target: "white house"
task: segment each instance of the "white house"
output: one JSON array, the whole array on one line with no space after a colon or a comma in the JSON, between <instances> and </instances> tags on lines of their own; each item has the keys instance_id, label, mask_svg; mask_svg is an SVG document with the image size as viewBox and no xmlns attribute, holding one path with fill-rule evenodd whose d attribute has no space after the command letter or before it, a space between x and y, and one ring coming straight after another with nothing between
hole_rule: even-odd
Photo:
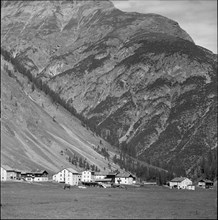
<instances>
[{"instance_id":1,"label":"white house","mask_svg":"<svg viewBox=\"0 0 218 220\"><path fill-rule=\"evenodd\" d=\"M33 172L33 177L34 175L33 181L42 182L48 181L48 172L46 170L43 170L39 171Z\"/></svg>"},{"instance_id":2,"label":"white house","mask_svg":"<svg viewBox=\"0 0 218 220\"><path fill-rule=\"evenodd\" d=\"M1 165L1 181L12 180L17 180L21 179L21 171L20 171L13 169L10 167L6 165Z\"/></svg>"},{"instance_id":3,"label":"white house","mask_svg":"<svg viewBox=\"0 0 218 220\"><path fill-rule=\"evenodd\" d=\"M82 172L82 176L81 181L84 182L94 182L95 180L95 175L94 177L95 172L93 171L87 170Z\"/></svg>"},{"instance_id":4,"label":"white house","mask_svg":"<svg viewBox=\"0 0 218 220\"><path fill-rule=\"evenodd\" d=\"M54 175L53 176L53 180L61 183L65 183L71 185L78 185L79 179L78 177L79 173L75 170L72 168L66 168L62 170L61 171Z\"/></svg>"},{"instance_id":5,"label":"white house","mask_svg":"<svg viewBox=\"0 0 218 220\"><path fill-rule=\"evenodd\" d=\"M7 172L5 168L3 167L1 167L1 181L6 181L7 179Z\"/></svg>"},{"instance_id":6,"label":"white house","mask_svg":"<svg viewBox=\"0 0 218 220\"><path fill-rule=\"evenodd\" d=\"M115 178L115 184L127 184L131 185L135 183L135 176L129 173L124 173L122 174L120 173L116 175Z\"/></svg>"},{"instance_id":7,"label":"white house","mask_svg":"<svg viewBox=\"0 0 218 220\"><path fill-rule=\"evenodd\" d=\"M169 180L169 184L170 188L187 189L190 187L187 187L192 185L192 181L189 179L185 177L177 177L175 178L170 181Z\"/></svg>"}]
</instances>

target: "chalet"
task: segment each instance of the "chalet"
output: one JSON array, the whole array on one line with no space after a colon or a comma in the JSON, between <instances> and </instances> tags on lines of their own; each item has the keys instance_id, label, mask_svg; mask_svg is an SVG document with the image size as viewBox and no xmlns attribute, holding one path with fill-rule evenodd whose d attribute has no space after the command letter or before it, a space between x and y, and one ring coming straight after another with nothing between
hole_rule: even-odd
<instances>
[{"instance_id":1,"label":"chalet","mask_svg":"<svg viewBox=\"0 0 218 220\"><path fill-rule=\"evenodd\" d=\"M187 185L188 186L192 185L192 181L189 179L185 177L177 177L175 178L170 181L169 180L169 185L171 189L174 188L183 189L187 189Z\"/></svg>"},{"instance_id":2,"label":"chalet","mask_svg":"<svg viewBox=\"0 0 218 220\"><path fill-rule=\"evenodd\" d=\"M44 181L48 181L48 172L45 170L39 170L41 171L37 171L33 172L33 181L41 182Z\"/></svg>"},{"instance_id":3,"label":"chalet","mask_svg":"<svg viewBox=\"0 0 218 220\"><path fill-rule=\"evenodd\" d=\"M116 175L115 178L115 184L128 184L132 185L134 183L135 177L135 176L129 173L124 173L122 174L120 173Z\"/></svg>"},{"instance_id":4,"label":"chalet","mask_svg":"<svg viewBox=\"0 0 218 220\"><path fill-rule=\"evenodd\" d=\"M205 189L210 188L214 187L213 186L213 181L206 179L202 179L198 181L198 186Z\"/></svg>"},{"instance_id":5,"label":"chalet","mask_svg":"<svg viewBox=\"0 0 218 220\"><path fill-rule=\"evenodd\" d=\"M33 181L40 182L48 181L48 172L45 170L34 170L36 171L32 170L34 171L22 171L21 174L21 178L26 181L31 182Z\"/></svg>"},{"instance_id":6,"label":"chalet","mask_svg":"<svg viewBox=\"0 0 218 220\"><path fill-rule=\"evenodd\" d=\"M94 182L95 180L95 174L94 176L95 172L94 171L86 170L87 171L83 171L82 174L81 181L84 182Z\"/></svg>"},{"instance_id":7,"label":"chalet","mask_svg":"<svg viewBox=\"0 0 218 220\"><path fill-rule=\"evenodd\" d=\"M61 183L65 183L71 185L78 185L79 181L79 173L75 170L72 168L66 168L62 170L61 171L54 175L53 176L53 181L55 181Z\"/></svg>"},{"instance_id":8,"label":"chalet","mask_svg":"<svg viewBox=\"0 0 218 220\"><path fill-rule=\"evenodd\" d=\"M20 180L21 178L21 172L6 165L2 165L1 168L1 181L12 180Z\"/></svg>"},{"instance_id":9,"label":"chalet","mask_svg":"<svg viewBox=\"0 0 218 220\"><path fill-rule=\"evenodd\" d=\"M34 180L34 176L32 172L29 171L25 172L27 171L22 171L21 174L21 178L26 181L31 182Z\"/></svg>"}]
</instances>

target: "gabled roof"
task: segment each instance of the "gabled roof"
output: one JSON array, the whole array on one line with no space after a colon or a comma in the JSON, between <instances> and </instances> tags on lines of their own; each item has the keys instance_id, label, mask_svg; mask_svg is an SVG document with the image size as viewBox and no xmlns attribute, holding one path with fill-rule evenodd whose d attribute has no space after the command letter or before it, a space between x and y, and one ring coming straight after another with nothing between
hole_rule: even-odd
<instances>
[{"instance_id":1,"label":"gabled roof","mask_svg":"<svg viewBox=\"0 0 218 220\"><path fill-rule=\"evenodd\" d=\"M169 182L181 182L185 180L186 179L188 178L186 177L177 177L173 179Z\"/></svg>"},{"instance_id":2,"label":"gabled roof","mask_svg":"<svg viewBox=\"0 0 218 220\"><path fill-rule=\"evenodd\" d=\"M78 175L78 171L77 171L72 168L65 168L72 173L77 173Z\"/></svg>"},{"instance_id":3,"label":"gabled roof","mask_svg":"<svg viewBox=\"0 0 218 220\"><path fill-rule=\"evenodd\" d=\"M44 172L49 173L45 170L33 170L27 173L39 174L43 174Z\"/></svg>"},{"instance_id":4,"label":"gabled roof","mask_svg":"<svg viewBox=\"0 0 218 220\"><path fill-rule=\"evenodd\" d=\"M106 175L115 175L115 176L120 172L110 172Z\"/></svg>"},{"instance_id":5,"label":"gabled roof","mask_svg":"<svg viewBox=\"0 0 218 220\"><path fill-rule=\"evenodd\" d=\"M213 183L213 181L206 179L201 179L199 182L212 183Z\"/></svg>"},{"instance_id":6,"label":"gabled roof","mask_svg":"<svg viewBox=\"0 0 218 220\"><path fill-rule=\"evenodd\" d=\"M122 172L116 174L116 177L121 177L126 178L131 177L135 178L135 177L132 173L124 171L125 172L120 173Z\"/></svg>"},{"instance_id":7,"label":"gabled roof","mask_svg":"<svg viewBox=\"0 0 218 220\"><path fill-rule=\"evenodd\" d=\"M108 173L99 172L95 172L95 175L104 176L108 175L106 174Z\"/></svg>"},{"instance_id":8,"label":"gabled roof","mask_svg":"<svg viewBox=\"0 0 218 220\"><path fill-rule=\"evenodd\" d=\"M121 174L117 175L116 174L115 178L129 178L129 175L119 175Z\"/></svg>"},{"instance_id":9,"label":"gabled roof","mask_svg":"<svg viewBox=\"0 0 218 220\"><path fill-rule=\"evenodd\" d=\"M63 168L56 173L53 175L55 175L61 172L66 169L67 170L71 172L72 173L79 173L79 172L70 167L66 168Z\"/></svg>"}]
</instances>

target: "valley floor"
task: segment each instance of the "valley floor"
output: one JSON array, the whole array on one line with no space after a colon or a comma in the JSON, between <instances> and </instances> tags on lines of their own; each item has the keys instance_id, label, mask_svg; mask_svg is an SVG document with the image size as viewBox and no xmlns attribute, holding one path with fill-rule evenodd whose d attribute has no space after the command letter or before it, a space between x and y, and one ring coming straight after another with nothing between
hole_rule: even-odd
<instances>
[{"instance_id":1,"label":"valley floor","mask_svg":"<svg viewBox=\"0 0 218 220\"><path fill-rule=\"evenodd\" d=\"M74 219L95 218L93 219L123 218L127 219L140 218L146 219L153 218L182 219L186 218L191 219L217 219L217 194L216 190L203 190L198 189L194 191L184 190L171 190L167 188L158 186L132 187L128 187L127 190L118 188L92 188L80 189L76 187L64 190L62 184L47 182L49 183L37 183L15 182L1 182L1 219L62 219Z\"/></svg>"}]
</instances>

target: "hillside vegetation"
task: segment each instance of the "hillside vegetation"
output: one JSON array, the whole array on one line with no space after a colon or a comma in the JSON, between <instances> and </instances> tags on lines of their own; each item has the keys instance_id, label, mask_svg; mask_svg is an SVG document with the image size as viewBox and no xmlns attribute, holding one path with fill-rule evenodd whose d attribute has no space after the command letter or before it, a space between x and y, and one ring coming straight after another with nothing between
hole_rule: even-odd
<instances>
[{"instance_id":1,"label":"hillside vegetation","mask_svg":"<svg viewBox=\"0 0 218 220\"><path fill-rule=\"evenodd\" d=\"M217 108L217 56L210 51L195 44L189 35L181 29L178 23L160 15L152 14L128 13L116 9L110 1L44 1L41 5L34 1L28 2L23 1L15 2L4 1L2 5L2 41L1 52L8 61L12 62L19 72L27 76L37 89L44 91L54 102L60 104L79 120L94 133L117 148L119 152L119 160L113 159L122 167L134 170L135 162L140 161L166 169L178 174L185 174L196 178L205 174L201 168L206 160L210 178L214 179L217 175L216 169L217 135ZM72 129L60 122L62 127L69 134ZM206 159L208 155L212 155L212 160Z\"/></svg>"}]
</instances>

